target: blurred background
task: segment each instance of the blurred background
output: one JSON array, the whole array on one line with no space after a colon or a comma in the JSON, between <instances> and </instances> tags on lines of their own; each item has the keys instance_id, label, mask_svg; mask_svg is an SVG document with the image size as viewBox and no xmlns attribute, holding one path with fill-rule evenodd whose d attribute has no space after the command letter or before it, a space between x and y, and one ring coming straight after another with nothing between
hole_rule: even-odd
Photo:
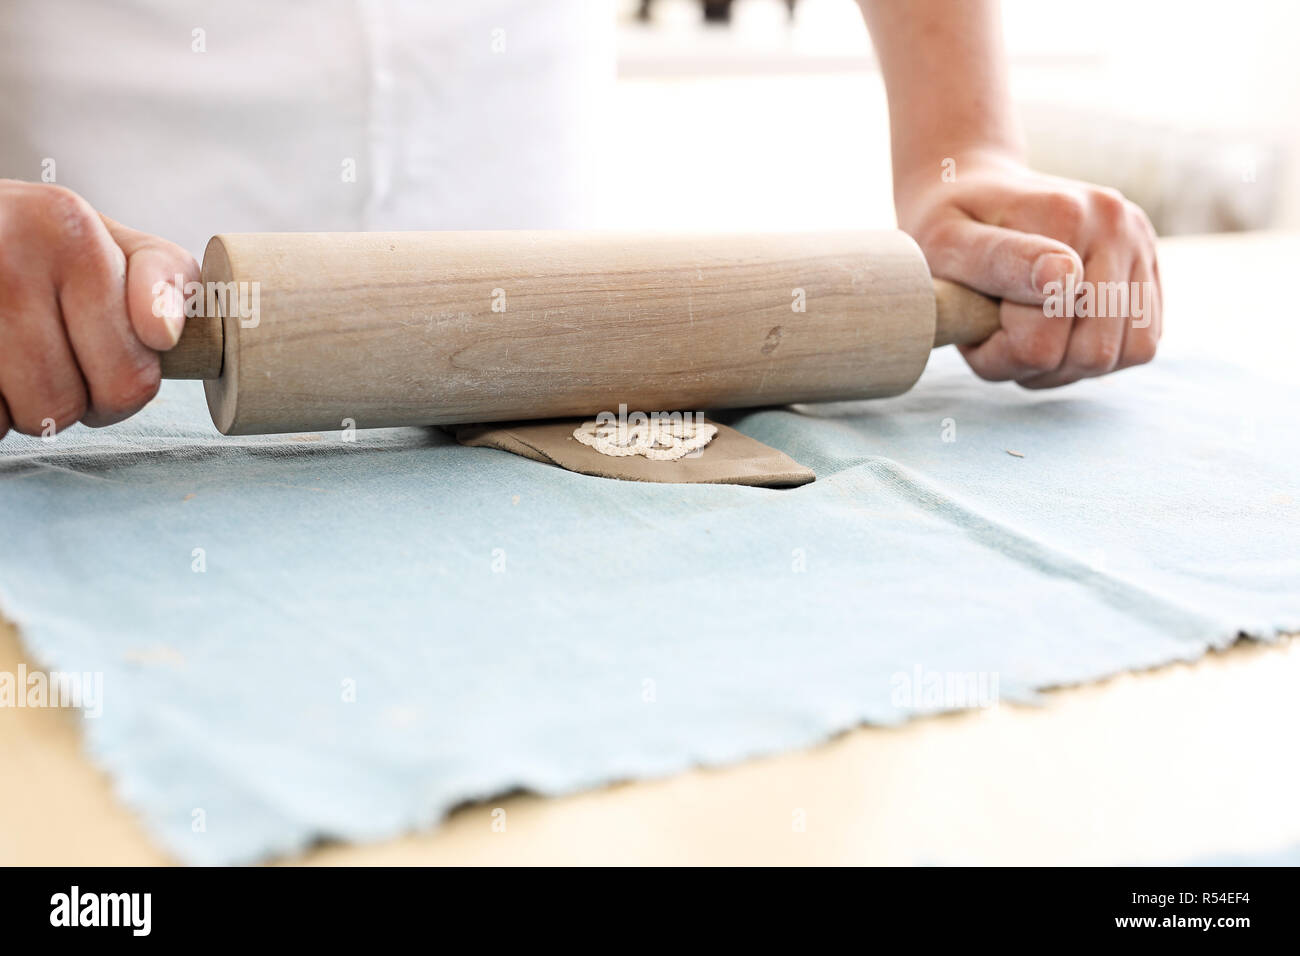
<instances>
[{"instance_id":1,"label":"blurred background","mask_svg":"<svg viewBox=\"0 0 1300 956\"><path fill-rule=\"evenodd\" d=\"M882 227L893 225L886 100L868 35L854 0L612 0L618 4L618 70L598 189L600 222L625 228L789 228ZM1027 134L1031 164L1046 172L1114 186L1143 206L1162 235L1300 227L1300 4L1284 0L1145 2L1139 0L1002 0L1013 89Z\"/></svg>"}]
</instances>

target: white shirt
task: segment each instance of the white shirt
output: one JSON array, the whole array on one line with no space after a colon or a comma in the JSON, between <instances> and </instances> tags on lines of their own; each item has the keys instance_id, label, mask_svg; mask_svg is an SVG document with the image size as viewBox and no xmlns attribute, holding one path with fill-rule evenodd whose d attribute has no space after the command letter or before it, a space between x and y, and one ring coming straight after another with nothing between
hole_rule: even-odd
<instances>
[{"instance_id":1,"label":"white shirt","mask_svg":"<svg viewBox=\"0 0 1300 956\"><path fill-rule=\"evenodd\" d=\"M122 223L172 239L200 256L208 236L219 232L326 230L573 228L589 224L595 125L614 76L612 9L602 0L331 0L301 3L272 0L6 0L0 8L0 176L35 181L52 176Z\"/></svg>"}]
</instances>

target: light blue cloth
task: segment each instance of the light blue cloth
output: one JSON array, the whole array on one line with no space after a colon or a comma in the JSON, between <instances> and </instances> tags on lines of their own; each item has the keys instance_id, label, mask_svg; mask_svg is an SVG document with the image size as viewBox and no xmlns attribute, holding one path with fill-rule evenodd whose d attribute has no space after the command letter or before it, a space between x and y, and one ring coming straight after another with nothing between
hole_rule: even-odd
<instances>
[{"instance_id":1,"label":"light blue cloth","mask_svg":"<svg viewBox=\"0 0 1300 956\"><path fill-rule=\"evenodd\" d=\"M51 443L11 437L0 447L0 602L45 668L104 673L103 716L84 721L90 751L162 846L190 863L246 862L301 849L318 837L367 841L434 824L454 804L519 788L554 794L813 744L860 722L891 723L955 703L920 693L931 675L993 674L1002 699L1198 655L1245 632L1261 638L1300 628L1300 434L1295 390L1210 361L1175 358L1061 391L1035 393L978 382L947 349L911 393L898 399L719 416L817 470L817 482L794 490L625 483L573 474L491 449L458 447L437 429L362 431L351 445L338 436L219 439L195 385L172 383L141 417L107 431L71 430Z\"/></svg>"}]
</instances>

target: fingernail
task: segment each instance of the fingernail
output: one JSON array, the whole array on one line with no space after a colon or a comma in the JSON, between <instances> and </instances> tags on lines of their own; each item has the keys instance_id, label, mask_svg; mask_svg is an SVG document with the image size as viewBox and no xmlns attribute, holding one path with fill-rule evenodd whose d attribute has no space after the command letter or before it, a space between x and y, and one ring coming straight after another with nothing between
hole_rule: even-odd
<instances>
[{"instance_id":1,"label":"fingernail","mask_svg":"<svg viewBox=\"0 0 1300 956\"><path fill-rule=\"evenodd\" d=\"M1049 283L1058 282L1064 286L1069 276L1075 273L1076 269L1075 262L1070 256L1059 253L1047 253L1042 255L1036 260L1032 270L1031 280L1035 291L1046 295L1046 287Z\"/></svg>"},{"instance_id":2,"label":"fingernail","mask_svg":"<svg viewBox=\"0 0 1300 956\"><path fill-rule=\"evenodd\" d=\"M169 283L164 290L162 307L163 317L173 345L178 342L185 323L183 296L174 284Z\"/></svg>"}]
</instances>

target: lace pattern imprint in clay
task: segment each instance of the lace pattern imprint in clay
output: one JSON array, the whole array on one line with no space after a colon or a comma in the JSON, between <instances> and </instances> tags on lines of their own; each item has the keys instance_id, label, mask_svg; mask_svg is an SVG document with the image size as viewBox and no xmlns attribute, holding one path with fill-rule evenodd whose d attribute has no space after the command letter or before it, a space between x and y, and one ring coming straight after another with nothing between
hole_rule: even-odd
<instances>
[{"instance_id":1,"label":"lace pattern imprint in clay","mask_svg":"<svg viewBox=\"0 0 1300 956\"><path fill-rule=\"evenodd\" d=\"M587 422L575 429L573 438L607 456L622 457L641 455L650 460L661 461L674 461L701 450L716 436L718 429L711 424L673 418L652 417L646 421L632 424L615 422Z\"/></svg>"}]
</instances>

